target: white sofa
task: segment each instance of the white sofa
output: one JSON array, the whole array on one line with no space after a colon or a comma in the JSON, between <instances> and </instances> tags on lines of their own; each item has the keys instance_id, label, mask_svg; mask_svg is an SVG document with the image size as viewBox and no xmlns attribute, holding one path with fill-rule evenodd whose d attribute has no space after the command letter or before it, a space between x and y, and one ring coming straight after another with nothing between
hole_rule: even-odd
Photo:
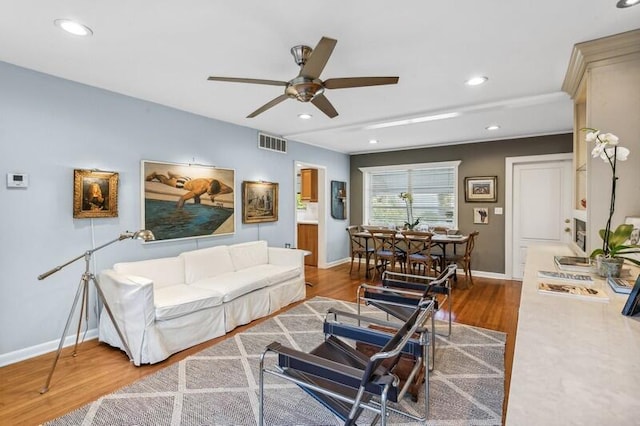
<instances>
[{"instance_id":1,"label":"white sofa","mask_svg":"<svg viewBox=\"0 0 640 426\"><path fill-rule=\"evenodd\" d=\"M101 271L99 278L99 285L128 346L135 365L160 362L175 353L202 342L222 335L238 326L270 314L291 303L305 298L304 254L302 250L268 247L265 240L226 246L219 246L186 252L175 257L114 264L113 269ZM99 326L99 340L113 346L125 349L108 315L103 309Z\"/></svg>"}]
</instances>

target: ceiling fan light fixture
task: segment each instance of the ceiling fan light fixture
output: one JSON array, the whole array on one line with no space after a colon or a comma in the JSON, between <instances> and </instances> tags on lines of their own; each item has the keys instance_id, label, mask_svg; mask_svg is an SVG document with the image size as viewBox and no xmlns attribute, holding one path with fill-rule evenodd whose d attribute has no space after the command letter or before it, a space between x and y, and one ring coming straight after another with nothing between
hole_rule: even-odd
<instances>
[{"instance_id":1,"label":"ceiling fan light fixture","mask_svg":"<svg viewBox=\"0 0 640 426\"><path fill-rule=\"evenodd\" d=\"M482 84L488 81L488 77L482 76L476 76L469 79L465 82L466 85L471 86L477 86Z\"/></svg>"},{"instance_id":2,"label":"ceiling fan light fixture","mask_svg":"<svg viewBox=\"0 0 640 426\"><path fill-rule=\"evenodd\" d=\"M318 79L313 80L303 77L297 77L289 82L285 90L285 94L291 98L296 99L301 102L310 102L315 97L323 93L324 91L324 87Z\"/></svg>"},{"instance_id":3,"label":"ceiling fan light fixture","mask_svg":"<svg viewBox=\"0 0 640 426\"><path fill-rule=\"evenodd\" d=\"M617 3L616 7L619 8L625 8L633 6L639 3L640 3L640 0L619 0Z\"/></svg>"},{"instance_id":4,"label":"ceiling fan light fixture","mask_svg":"<svg viewBox=\"0 0 640 426\"><path fill-rule=\"evenodd\" d=\"M88 27L75 21L68 19L56 19L53 24L68 33L79 36L89 36L93 35L93 31Z\"/></svg>"}]
</instances>

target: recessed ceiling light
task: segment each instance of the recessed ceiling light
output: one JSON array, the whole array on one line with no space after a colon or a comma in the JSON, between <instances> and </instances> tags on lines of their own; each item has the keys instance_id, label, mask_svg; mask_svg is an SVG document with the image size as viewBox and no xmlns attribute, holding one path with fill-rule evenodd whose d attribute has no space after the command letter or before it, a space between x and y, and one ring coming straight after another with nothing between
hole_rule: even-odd
<instances>
[{"instance_id":1,"label":"recessed ceiling light","mask_svg":"<svg viewBox=\"0 0 640 426\"><path fill-rule=\"evenodd\" d=\"M423 122L440 120L457 117L461 114L457 112L453 112L449 113L437 114L434 115L419 117L377 124L364 127L365 130L377 129L419 123Z\"/></svg>"},{"instance_id":2,"label":"recessed ceiling light","mask_svg":"<svg viewBox=\"0 0 640 426\"><path fill-rule=\"evenodd\" d=\"M501 126L493 124L495 125L490 125L484 128L487 130L492 131L500 129L500 127Z\"/></svg>"},{"instance_id":3,"label":"recessed ceiling light","mask_svg":"<svg viewBox=\"0 0 640 426\"><path fill-rule=\"evenodd\" d=\"M377 144L378 142L378 140L374 139L369 140L369 143L372 144Z\"/></svg>"},{"instance_id":4,"label":"recessed ceiling light","mask_svg":"<svg viewBox=\"0 0 640 426\"><path fill-rule=\"evenodd\" d=\"M313 117L311 116L313 115L306 113L300 113L302 114L298 114L298 116L300 119L307 120Z\"/></svg>"},{"instance_id":5,"label":"recessed ceiling light","mask_svg":"<svg viewBox=\"0 0 640 426\"><path fill-rule=\"evenodd\" d=\"M71 34L79 36L90 36L93 34L92 30L88 27L77 22L67 19L55 19L54 24L63 30Z\"/></svg>"},{"instance_id":6,"label":"recessed ceiling light","mask_svg":"<svg viewBox=\"0 0 640 426\"><path fill-rule=\"evenodd\" d=\"M488 80L488 77L482 76L478 76L468 79L465 83L466 85L471 86L475 86L480 85L484 83Z\"/></svg>"},{"instance_id":7,"label":"recessed ceiling light","mask_svg":"<svg viewBox=\"0 0 640 426\"><path fill-rule=\"evenodd\" d=\"M633 6L639 3L640 3L640 0L619 0L617 3L616 7L619 8L625 8Z\"/></svg>"}]
</instances>

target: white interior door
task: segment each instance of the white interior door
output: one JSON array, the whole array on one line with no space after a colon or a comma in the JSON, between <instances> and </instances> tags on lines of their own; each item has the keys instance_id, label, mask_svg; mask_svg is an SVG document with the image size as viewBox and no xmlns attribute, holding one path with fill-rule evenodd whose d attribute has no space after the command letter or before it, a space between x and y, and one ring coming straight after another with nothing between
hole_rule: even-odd
<instances>
[{"instance_id":1,"label":"white interior door","mask_svg":"<svg viewBox=\"0 0 640 426\"><path fill-rule=\"evenodd\" d=\"M512 278L517 279L522 278L526 259L527 249L530 244L540 243L551 244L568 244L571 240L572 233L571 226L571 160L560 160L558 161L537 161L518 163L513 164L512 205L513 218L512 249Z\"/></svg>"}]
</instances>

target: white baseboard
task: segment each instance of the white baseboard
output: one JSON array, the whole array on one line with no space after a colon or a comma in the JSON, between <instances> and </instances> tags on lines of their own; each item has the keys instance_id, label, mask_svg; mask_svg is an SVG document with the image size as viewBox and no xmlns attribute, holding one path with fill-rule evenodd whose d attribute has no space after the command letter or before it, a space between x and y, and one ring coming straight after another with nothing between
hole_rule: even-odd
<instances>
[{"instance_id":1,"label":"white baseboard","mask_svg":"<svg viewBox=\"0 0 640 426\"><path fill-rule=\"evenodd\" d=\"M489 278L502 280L506 280L508 279L504 273L500 273L490 272L471 270L472 276L475 277ZM464 274L464 270L460 269L458 269L458 273L460 274Z\"/></svg>"},{"instance_id":2,"label":"white baseboard","mask_svg":"<svg viewBox=\"0 0 640 426\"><path fill-rule=\"evenodd\" d=\"M0 367L1 367L51 352L56 351L61 340L57 339L51 341L0 355ZM98 331L96 327L95 329L88 330L84 338L84 342L98 338ZM75 344L76 335L66 336L63 347L67 347Z\"/></svg>"},{"instance_id":3,"label":"white baseboard","mask_svg":"<svg viewBox=\"0 0 640 426\"><path fill-rule=\"evenodd\" d=\"M318 265L319 270L320 269L326 269L340 265L351 261L350 256L346 258L337 260L332 262L326 263L322 265Z\"/></svg>"}]
</instances>

